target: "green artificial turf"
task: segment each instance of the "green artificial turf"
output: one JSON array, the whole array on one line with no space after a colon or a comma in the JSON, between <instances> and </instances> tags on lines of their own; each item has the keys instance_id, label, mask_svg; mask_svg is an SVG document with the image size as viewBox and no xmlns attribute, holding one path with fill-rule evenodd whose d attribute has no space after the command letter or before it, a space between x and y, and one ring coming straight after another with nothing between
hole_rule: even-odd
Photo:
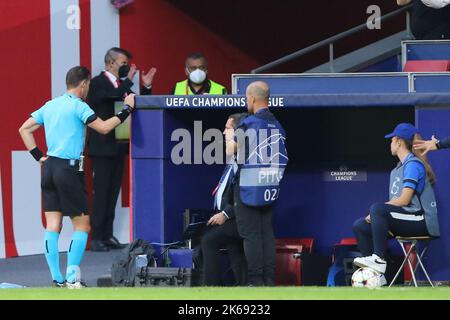
<instances>
[{"instance_id":1,"label":"green artificial turf","mask_svg":"<svg viewBox=\"0 0 450 320\"><path fill-rule=\"evenodd\" d=\"M450 299L450 287L438 287L434 288L426 287L413 288L408 287L381 288L370 290L365 288L337 287L332 288L324 287L292 287L250 288L246 287L228 288L201 287L187 288L183 287L177 288L156 287L152 288L87 288L76 290L70 290L66 288L34 288L12 289L0 289L0 300L13 299L48 299L52 300L69 299L93 300L97 299L108 300L136 300L140 299L159 300L272 300L378 300L386 300L399 299L403 300L420 299Z\"/></svg>"}]
</instances>

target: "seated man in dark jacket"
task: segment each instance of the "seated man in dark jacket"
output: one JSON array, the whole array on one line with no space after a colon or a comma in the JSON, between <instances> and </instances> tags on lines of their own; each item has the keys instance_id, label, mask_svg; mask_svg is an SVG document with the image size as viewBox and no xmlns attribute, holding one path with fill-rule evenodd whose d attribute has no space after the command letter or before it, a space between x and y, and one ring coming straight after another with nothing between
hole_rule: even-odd
<instances>
[{"instance_id":1,"label":"seated man in dark jacket","mask_svg":"<svg viewBox=\"0 0 450 320\"><path fill-rule=\"evenodd\" d=\"M203 236L201 243L203 258L204 285L211 286L218 286L223 285L221 278L222 274L221 269L221 262L220 249L227 248L235 279L236 285L246 285L247 266L243 248L242 238L239 235L236 223L233 206L233 191L232 184L233 178L237 165L233 158L228 162L218 185L214 191L215 203L215 208L218 212L208 220L209 228ZM247 114L233 114L228 118L224 131L225 139L233 139L235 129L241 120Z\"/></svg>"}]
</instances>

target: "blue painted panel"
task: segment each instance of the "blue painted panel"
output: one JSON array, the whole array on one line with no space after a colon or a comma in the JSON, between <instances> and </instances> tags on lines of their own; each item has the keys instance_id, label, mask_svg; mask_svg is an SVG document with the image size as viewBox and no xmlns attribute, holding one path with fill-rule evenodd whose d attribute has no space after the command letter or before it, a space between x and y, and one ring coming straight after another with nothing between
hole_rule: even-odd
<instances>
[{"instance_id":1,"label":"blue painted panel","mask_svg":"<svg viewBox=\"0 0 450 320\"><path fill-rule=\"evenodd\" d=\"M132 197L132 203L133 239L141 238L149 242L164 242L165 237L164 232L164 200L163 171L163 160L155 159L132 159L132 186L133 190Z\"/></svg>"},{"instance_id":2,"label":"blue painted panel","mask_svg":"<svg viewBox=\"0 0 450 320\"><path fill-rule=\"evenodd\" d=\"M450 75L432 75L428 74L426 75L414 74L414 88L415 92L421 93L426 92L437 92L450 93Z\"/></svg>"},{"instance_id":3,"label":"blue painted panel","mask_svg":"<svg viewBox=\"0 0 450 320\"><path fill-rule=\"evenodd\" d=\"M315 237L315 249L322 254L331 255L333 245L339 242L341 238L354 237L352 230L352 224L356 219L367 215L370 205L375 202L388 201L389 168L384 171L368 171L367 182L324 182L321 171L316 170L304 171L286 170L279 200L274 209L274 230L277 237Z\"/></svg>"},{"instance_id":4,"label":"blue painted panel","mask_svg":"<svg viewBox=\"0 0 450 320\"><path fill-rule=\"evenodd\" d=\"M160 110L148 110L145 112L138 110L132 114L132 146L131 150L132 154L132 158L162 158L163 156L164 130L163 132L163 112Z\"/></svg>"},{"instance_id":5,"label":"blue painted panel","mask_svg":"<svg viewBox=\"0 0 450 320\"><path fill-rule=\"evenodd\" d=\"M393 56L387 59L374 64L361 70L358 70L358 72L401 72L402 70L401 60L398 55Z\"/></svg>"},{"instance_id":6,"label":"blue painted panel","mask_svg":"<svg viewBox=\"0 0 450 320\"><path fill-rule=\"evenodd\" d=\"M450 280L450 199L449 195L450 185L450 150L446 149L440 151L429 153L429 159L437 178L435 187L440 225L441 239L433 241L431 245L425 261L427 269L430 273L432 280ZM418 108L416 114L418 127L423 137L429 139L432 134L436 134L436 136L441 138L450 136L450 108L443 109L433 108Z\"/></svg>"},{"instance_id":7,"label":"blue painted panel","mask_svg":"<svg viewBox=\"0 0 450 320\"><path fill-rule=\"evenodd\" d=\"M164 141L164 158L170 159L173 147L181 143L185 142L185 139L178 136L179 131L188 131L191 137L188 141L192 148L191 162L194 163L194 149L209 144L209 141L203 141L205 131L212 128L216 129L221 133L223 132L227 118L230 115L237 112L243 112L247 110L243 108L238 109L234 108L230 109L226 108L217 108L214 110L207 110L207 111L199 109L191 109L188 111L185 109L169 109L164 114L164 130L166 137ZM197 128L196 132L193 128ZM222 138L222 134L219 137Z\"/></svg>"},{"instance_id":8,"label":"blue painted panel","mask_svg":"<svg viewBox=\"0 0 450 320\"><path fill-rule=\"evenodd\" d=\"M450 42L445 42L439 43L415 43L407 44L407 52L406 54L407 60L450 60Z\"/></svg>"},{"instance_id":9,"label":"blue painted panel","mask_svg":"<svg viewBox=\"0 0 450 320\"><path fill-rule=\"evenodd\" d=\"M272 94L331 94L337 93L341 94L350 93L395 93L408 92L408 78L406 74L392 75L394 76L378 75L369 76L365 75L360 76L356 75L312 76L285 76L281 77L260 75L253 77L242 76L237 79L237 94L245 94L246 87L252 82L258 80L266 81L269 84Z\"/></svg>"},{"instance_id":10,"label":"blue painted panel","mask_svg":"<svg viewBox=\"0 0 450 320\"><path fill-rule=\"evenodd\" d=\"M189 249L169 249L168 252L168 257L170 261L170 263L169 267L188 268L192 268L193 266L193 251Z\"/></svg>"},{"instance_id":11,"label":"blue painted panel","mask_svg":"<svg viewBox=\"0 0 450 320\"><path fill-rule=\"evenodd\" d=\"M182 237L183 213L185 209L190 208L210 210L212 216L213 210L213 202L212 191L219 181L223 169L223 165L174 165L168 159L164 165L164 169L165 205L164 209L165 215L165 221L164 225L165 231L165 242L180 241Z\"/></svg>"},{"instance_id":12,"label":"blue painted panel","mask_svg":"<svg viewBox=\"0 0 450 320\"><path fill-rule=\"evenodd\" d=\"M271 105L271 110L280 109L302 109L306 108L313 109L322 107L333 108L349 108L349 107L361 109L368 107L376 108L385 107L410 107L423 104L445 104L450 103L450 92L437 92L416 93L366 93L302 94L288 94L284 95L276 94L271 95L269 102ZM194 97L190 96L147 96L139 101L143 104L137 106L138 110L146 110L155 111L155 106L148 110L148 104L156 105L161 109L170 110L170 114L182 114L182 116L177 116L178 120L166 122L167 118L164 115L164 127L171 126L168 130L164 129L165 132L169 132L166 138L170 140L170 135L174 128L189 128L185 125L186 119L191 114L197 117L191 121L191 126L194 120L208 120L211 116L216 117L217 113L226 114L230 114L236 112L247 112L246 96L238 95L230 95L217 97L209 96ZM167 107L167 101L171 99L178 99L184 101L184 105L175 107ZM199 107L194 105L200 102L208 106ZM209 116L205 118L203 110L207 110Z\"/></svg>"}]
</instances>

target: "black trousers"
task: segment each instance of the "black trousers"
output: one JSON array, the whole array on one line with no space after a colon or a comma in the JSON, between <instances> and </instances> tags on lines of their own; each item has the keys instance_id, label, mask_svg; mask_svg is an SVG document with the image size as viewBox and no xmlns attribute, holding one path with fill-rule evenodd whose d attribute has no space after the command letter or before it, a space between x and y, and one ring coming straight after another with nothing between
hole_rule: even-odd
<instances>
[{"instance_id":1,"label":"black trousers","mask_svg":"<svg viewBox=\"0 0 450 320\"><path fill-rule=\"evenodd\" d=\"M121 185L124 165L124 154L121 154L115 157L92 157L94 178L93 179L94 194L93 201L93 212L90 219L92 232L92 239L102 241L107 240L113 236L113 224L115 216L115 209Z\"/></svg>"},{"instance_id":2,"label":"black trousers","mask_svg":"<svg viewBox=\"0 0 450 320\"><path fill-rule=\"evenodd\" d=\"M385 256L386 242L389 237L389 231L395 236L413 237L416 236L429 236L426 225L422 212L415 214L407 211L401 207L380 203L375 203L370 208L371 224L367 223L364 218L357 219L353 225L353 230L357 238L359 249L364 256L368 256L374 253L383 259Z\"/></svg>"},{"instance_id":3,"label":"black trousers","mask_svg":"<svg viewBox=\"0 0 450 320\"><path fill-rule=\"evenodd\" d=\"M250 207L241 202L240 189L237 182L234 187L234 209L238 231L243 240L244 248L244 252L247 260L248 268L248 281L250 285L259 286L270 286L274 285L274 277L276 258L275 240L272 223L272 206L256 207Z\"/></svg>"},{"instance_id":4,"label":"black trousers","mask_svg":"<svg viewBox=\"0 0 450 320\"><path fill-rule=\"evenodd\" d=\"M231 267L233 271L236 285L246 285L247 271L247 265L243 248L243 241L238 232L235 219L231 219L226 221L223 225L210 227L202 237L201 245L203 257L204 286L223 286L222 278L221 257L220 249L227 249L229 258L231 263Z\"/></svg>"}]
</instances>

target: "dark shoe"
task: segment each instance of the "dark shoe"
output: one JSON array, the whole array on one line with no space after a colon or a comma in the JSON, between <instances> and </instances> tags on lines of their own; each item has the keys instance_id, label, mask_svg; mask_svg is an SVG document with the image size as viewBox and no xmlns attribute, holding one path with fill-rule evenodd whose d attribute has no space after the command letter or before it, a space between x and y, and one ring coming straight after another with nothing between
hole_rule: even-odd
<instances>
[{"instance_id":1,"label":"dark shoe","mask_svg":"<svg viewBox=\"0 0 450 320\"><path fill-rule=\"evenodd\" d=\"M259 287L264 286L263 276L249 276L248 279L248 286Z\"/></svg>"},{"instance_id":2,"label":"dark shoe","mask_svg":"<svg viewBox=\"0 0 450 320\"><path fill-rule=\"evenodd\" d=\"M90 250L96 252L105 252L109 251L109 249L102 241L96 240L92 240L90 246Z\"/></svg>"},{"instance_id":3,"label":"dark shoe","mask_svg":"<svg viewBox=\"0 0 450 320\"><path fill-rule=\"evenodd\" d=\"M103 241L104 245L111 249L121 249L126 247L128 245L124 244L121 244L116 237L115 238L114 236L109 239L105 241Z\"/></svg>"},{"instance_id":4,"label":"dark shoe","mask_svg":"<svg viewBox=\"0 0 450 320\"><path fill-rule=\"evenodd\" d=\"M264 278L264 286L268 286L271 287L275 286L275 284L273 278Z\"/></svg>"},{"instance_id":5,"label":"dark shoe","mask_svg":"<svg viewBox=\"0 0 450 320\"><path fill-rule=\"evenodd\" d=\"M62 288L66 287L66 283L65 281L61 283L55 280L53 280L53 287L60 288Z\"/></svg>"}]
</instances>

